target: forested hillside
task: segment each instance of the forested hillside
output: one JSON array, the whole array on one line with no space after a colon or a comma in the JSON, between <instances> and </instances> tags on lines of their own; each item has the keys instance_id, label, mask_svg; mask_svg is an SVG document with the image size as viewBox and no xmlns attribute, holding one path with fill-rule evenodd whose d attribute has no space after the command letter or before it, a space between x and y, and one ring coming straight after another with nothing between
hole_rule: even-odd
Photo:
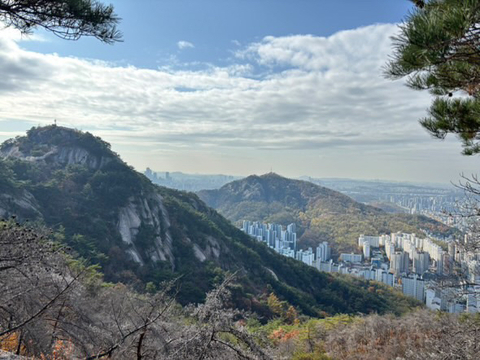
<instances>
[{"instance_id":1,"label":"forested hillside","mask_svg":"<svg viewBox=\"0 0 480 360\"><path fill-rule=\"evenodd\" d=\"M337 315L321 319L307 317L271 292L266 302L274 317L266 323L262 317L232 308L232 296L238 288L234 275L229 275L207 294L205 304L182 307L175 301L180 280L161 283L157 292L149 286L146 292L138 293L121 284L105 283L95 266L86 266L85 261L74 259L69 248L57 242L54 235L46 228L22 225L13 221L0 221L0 284L3 290L0 297L0 357L17 358L12 353L43 359L87 359L108 358L131 359L135 358L196 359L200 356L204 359L282 359L309 360L406 358L411 359L437 358L474 359L478 351L475 339L479 326L478 317L471 315L437 314L421 309L400 317L391 315ZM384 291L371 286L370 291Z\"/></svg>"},{"instance_id":2,"label":"forested hillside","mask_svg":"<svg viewBox=\"0 0 480 360\"><path fill-rule=\"evenodd\" d=\"M364 312L403 312L415 303L377 285L341 277L333 277L294 260L281 256L244 234L214 210L208 207L194 194L177 191L153 185L147 178L136 172L111 151L108 144L90 134L56 126L31 129L26 136L5 142L0 149L2 171L0 177L0 215L7 217L14 215L22 221L30 220L53 228L57 240L72 247L77 255L87 260L89 264L98 264L107 281L127 283L142 292L148 284L150 289L158 288L158 283L181 276L181 289L176 298L183 304L205 300L205 294L229 272L238 272L239 286L232 296L237 305L267 316L272 315L265 302L271 291L309 315Z\"/></svg>"},{"instance_id":3,"label":"forested hillside","mask_svg":"<svg viewBox=\"0 0 480 360\"><path fill-rule=\"evenodd\" d=\"M199 197L237 225L240 220L262 221L278 223L285 225L292 222L297 223L300 237L299 244L304 247L310 246L315 247L322 241L334 242L337 251L349 251L355 249L359 234L375 235L400 231L405 232L420 233L425 230L442 236L453 234L454 230L436 221L423 216L404 214L389 214L380 209L357 202L345 195L327 188L305 181L288 179L272 173L260 176L254 175L225 185L217 190L205 190L198 193Z\"/></svg>"}]
</instances>

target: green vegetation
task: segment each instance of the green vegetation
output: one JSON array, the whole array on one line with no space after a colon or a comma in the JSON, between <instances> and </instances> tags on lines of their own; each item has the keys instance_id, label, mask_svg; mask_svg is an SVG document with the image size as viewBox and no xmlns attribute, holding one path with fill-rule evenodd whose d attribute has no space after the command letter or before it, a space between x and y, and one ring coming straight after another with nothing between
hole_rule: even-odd
<instances>
[{"instance_id":1,"label":"green vegetation","mask_svg":"<svg viewBox=\"0 0 480 360\"><path fill-rule=\"evenodd\" d=\"M202 231L223 240L222 256L216 260L222 269L242 270L245 276L241 277L242 289L237 289L237 304L245 306L269 317L272 313L266 309L266 292L272 291L289 304L294 304L305 314L318 317L324 314L347 313L392 312L400 314L419 304L380 284L362 281L346 276L333 276L319 272L315 269L293 259L280 256L263 244L253 240L232 225L217 213L205 206L195 209L193 204L199 205L194 195L179 192L183 201L167 196L172 190L162 189L161 191L170 214L178 214L182 212L182 216L171 216L177 219L182 219L182 223L190 230L182 235L199 236L198 226L204 227ZM194 256L190 256L190 263L178 264L178 271L189 271L184 279L198 285L204 283L209 274L202 271L199 263ZM199 271L191 273L192 266ZM276 281L270 269L280 281ZM259 293L264 296L250 296ZM173 242L179 244L183 242Z\"/></svg>"},{"instance_id":2,"label":"green vegetation","mask_svg":"<svg viewBox=\"0 0 480 360\"><path fill-rule=\"evenodd\" d=\"M392 312L398 315L419 304L379 285L340 276L331 276L297 261L279 255L261 243L255 241L235 227L217 212L207 206L194 194L154 186L142 175L134 171L111 152L109 145L88 134L51 125L51 127L30 129L27 137L18 138L3 145L2 152L7 153L14 148L21 148L23 156L0 158L2 181L0 194L13 194L7 185L18 192L18 198L28 193L37 212L34 217L31 211L12 202L0 205L8 215L16 214L21 219L35 220L55 229L57 240L70 246L79 257L91 264L98 264L107 281L128 283L139 291L152 292L162 282L181 277L181 287L177 299L182 304L204 301L206 293L222 281L228 272L238 272L238 282L232 289L232 305L257 312L265 320L275 315L268 305L268 295L273 292L281 301L294 306L299 312L312 316L324 316L341 312L348 313ZM123 241L118 225L120 213L125 213L127 207L141 222L132 231L135 240L130 244ZM81 160L68 163L58 156L67 150L81 152ZM356 204L347 197L339 196L331 202L341 209L342 203ZM291 186L288 192L288 202L294 202L298 188ZM25 159L38 149L43 149L43 154L36 155L36 162ZM381 213L377 210L361 205L360 212ZM137 262L129 255L134 250L143 262ZM308 184L301 192L308 193L315 189ZM154 257L159 248L165 258ZM280 193L282 184L274 191ZM336 197L334 191L324 190ZM89 163L85 158L97 160ZM84 151L94 148L94 153ZM305 200L299 198L298 206ZM352 205L352 213L358 210Z\"/></svg>"},{"instance_id":3,"label":"green vegetation","mask_svg":"<svg viewBox=\"0 0 480 360\"><path fill-rule=\"evenodd\" d=\"M407 77L407 85L416 90L428 90L434 97L428 116L420 121L423 127L438 139L443 139L450 133L456 134L464 146L464 155L472 155L480 152L479 134L480 130L480 81L479 50L478 46L480 14L480 1L476 0L461 1L457 0L430 0L428 1L415 1L417 6L407 17L405 22L400 26L401 32L394 40L395 51L392 61L388 64L387 75L393 79Z\"/></svg>"},{"instance_id":4,"label":"green vegetation","mask_svg":"<svg viewBox=\"0 0 480 360\"><path fill-rule=\"evenodd\" d=\"M341 193L304 181L288 179L271 173L261 176L253 176L227 184L218 190L199 191L199 197L233 222L237 222L243 219L254 221L276 222L284 225L294 222L298 225L299 243L302 247L316 247L320 241L334 242L335 249L339 252L355 250L359 234L375 235L400 231L404 232L421 233L425 230L445 236L455 233L455 230L429 218L422 216L403 214L389 214L377 208L359 203Z\"/></svg>"},{"instance_id":5,"label":"green vegetation","mask_svg":"<svg viewBox=\"0 0 480 360\"><path fill-rule=\"evenodd\" d=\"M439 234L441 236L446 236L455 234L456 230L424 216L404 214L389 214L385 213L373 216L353 215L337 215L333 214L315 217L307 212L301 217L302 223L308 228L299 241L305 246L316 246L319 241L334 241L337 251L353 251L357 246L357 241L359 234L378 235L386 233L398 232L402 232L422 234L426 229L430 232Z\"/></svg>"}]
</instances>

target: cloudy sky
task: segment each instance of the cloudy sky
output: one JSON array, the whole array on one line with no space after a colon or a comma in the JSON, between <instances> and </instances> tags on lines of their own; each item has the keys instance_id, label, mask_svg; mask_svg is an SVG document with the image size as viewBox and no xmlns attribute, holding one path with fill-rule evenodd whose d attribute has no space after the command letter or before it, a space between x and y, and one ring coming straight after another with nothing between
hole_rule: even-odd
<instances>
[{"instance_id":1,"label":"cloudy sky","mask_svg":"<svg viewBox=\"0 0 480 360\"><path fill-rule=\"evenodd\" d=\"M433 140L418 124L430 102L429 95L406 88L402 81L392 82L383 78L382 69L392 51L390 39L411 5L407 0L174 0L112 1L121 20L124 42L109 46L89 38L69 43L39 30L30 38L22 37L10 28L0 32L0 141L21 134L33 126L51 124L55 118L59 124L92 132L110 142L114 150L139 171L149 167L155 170L244 175L265 173L272 170L286 176L336 177L436 182L457 181L460 173L476 173L480 158L460 156L461 146L454 138L443 141Z\"/></svg>"}]
</instances>

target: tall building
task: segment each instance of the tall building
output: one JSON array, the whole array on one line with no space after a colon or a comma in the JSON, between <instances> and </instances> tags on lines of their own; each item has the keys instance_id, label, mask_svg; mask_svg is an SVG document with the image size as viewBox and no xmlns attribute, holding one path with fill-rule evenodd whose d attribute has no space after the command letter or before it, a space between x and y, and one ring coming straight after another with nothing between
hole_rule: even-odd
<instances>
[{"instance_id":1,"label":"tall building","mask_svg":"<svg viewBox=\"0 0 480 360\"><path fill-rule=\"evenodd\" d=\"M342 261L354 263L361 263L362 261L362 255L360 254L351 254L343 253L339 256Z\"/></svg>"},{"instance_id":2,"label":"tall building","mask_svg":"<svg viewBox=\"0 0 480 360\"><path fill-rule=\"evenodd\" d=\"M451 258L455 259L455 255L456 245L454 241L450 241L449 243L448 241L448 254L449 254Z\"/></svg>"},{"instance_id":3,"label":"tall building","mask_svg":"<svg viewBox=\"0 0 480 360\"><path fill-rule=\"evenodd\" d=\"M479 284L480 282L480 261L476 260L471 260L467 262L468 274L468 279L471 283L475 284Z\"/></svg>"},{"instance_id":4,"label":"tall building","mask_svg":"<svg viewBox=\"0 0 480 360\"><path fill-rule=\"evenodd\" d=\"M327 262L316 261L316 266L318 270L326 272L333 272L334 270L334 264L332 259L331 259Z\"/></svg>"},{"instance_id":5,"label":"tall building","mask_svg":"<svg viewBox=\"0 0 480 360\"><path fill-rule=\"evenodd\" d=\"M402 277L402 291L405 295L413 297L420 301L424 302L425 296L425 289L424 282L418 275L414 275L411 277Z\"/></svg>"},{"instance_id":6,"label":"tall building","mask_svg":"<svg viewBox=\"0 0 480 360\"><path fill-rule=\"evenodd\" d=\"M440 246L436 244L430 239L425 239L423 243L423 251L429 253L431 259L438 261L442 259L443 255L444 252Z\"/></svg>"},{"instance_id":7,"label":"tall building","mask_svg":"<svg viewBox=\"0 0 480 360\"><path fill-rule=\"evenodd\" d=\"M414 251L413 256L412 262L413 262L412 272L421 275L428 271L430 261L429 254L425 252L420 252Z\"/></svg>"},{"instance_id":8,"label":"tall building","mask_svg":"<svg viewBox=\"0 0 480 360\"><path fill-rule=\"evenodd\" d=\"M448 308L448 312L453 313L462 313L466 311L466 307L465 304L461 303L458 303L454 301L455 302L450 303Z\"/></svg>"},{"instance_id":9,"label":"tall building","mask_svg":"<svg viewBox=\"0 0 480 360\"><path fill-rule=\"evenodd\" d=\"M365 241L369 243L370 247L378 248L380 245L380 236L371 236L363 235L363 234L359 236L358 242L358 246L361 247L362 247Z\"/></svg>"},{"instance_id":10,"label":"tall building","mask_svg":"<svg viewBox=\"0 0 480 360\"><path fill-rule=\"evenodd\" d=\"M391 262L392 255L393 255L395 251L395 247L391 240L387 239L386 241L385 239L385 251L386 255Z\"/></svg>"},{"instance_id":11,"label":"tall building","mask_svg":"<svg viewBox=\"0 0 480 360\"><path fill-rule=\"evenodd\" d=\"M440 259L436 261L436 273L439 275L443 275L444 273L444 261L443 256L439 258Z\"/></svg>"},{"instance_id":12,"label":"tall building","mask_svg":"<svg viewBox=\"0 0 480 360\"><path fill-rule=\"evenodd\" d=\"M438 310L438 311L442 310L442 302L441 298L434 289L426 289L425 293L426 297L426 307L432 310Z\"/></svg>"},{"instance_id":13,"label":"tall building","mask_svg":"<svg viewBox=\"0 0 480 360\"><path fill-rule=\"evenodd\" d=\"M295 258L295 254L293 250L289 248L280 248L279 253L284 256L288 257Z\"/></svg>"},{"instance_id":14,"label":"tall building","mask_svg":"<svg viewBox=\"0 0 480 360\"><path fill-rule=\"evenodd\" d=\"M148 167L147 167L144 174L150 179L152 178L152 174L153 174L152 170Z\"/></svg>"},{"instance_id":15,"label":"tall building","mask_svg":"<svg viewBox=\"0 0 480 360\"><path fill-rule=\"evenodd\" d=\"M287 231L291 233L296 233L296 224L294 223L292 223L287 226Z\"/></svg>"},{"instance_id":16,"label":"tall building","mask_svg":"<svg viewBox=\"0 0 480 360\"><path fill-rule=\"evenodd\" d=\"M297 241L295 232L291 232L296 228L294 223L287 226L285 231L282 226L278 224L269 224L244 220L242 223L242 230L246 233L260 241L265 243L279 253L283 254L290 257L292 253L295 254ZM292 250L288 251L284 249Z\"/></svg>"},{"instance_id":17,"label":"tall building","mask_svg":"<svg viewBox=\"0 0 480 360\"><path fill-rule=\"evenodd\" d=\"M409 258L407 253L402 251L398 251L393 254L391 260L390 267L390 271L398 277L401 274L410 272L409 271Z\"/></svg>"},{"instance_id":18,"label":"tall building","mask_svg":"<svg viewBox=\"0 0 480 360\"><path fill-rule=\"evenodd\" d=\"M315 261L314 260L314 254L312 250L312 248L308 248L308 250L300 250L296 252L296 259L310 266L313 266Z\"/></svg>"},{"instance_id":19,"label":"tall building","mask_svg":"<svg viewBox=\"0 0 480 360\"><path fill-rule=\"evenodd\" d=\"M379 237L379 246L385 246L386 240L391 241L391 239L390 235L389 235L384 234Z\"/></svg>"},{"instance_id":20,"label":"tall building","mask_svg":"<svg viewBox=\"0 0 480 360\"><path fill-rule=\"evenodd\" d=\"M316 249L316 259L321 261L324 262L325 262L331 259L331 249L327 242L322 242L324 243L319 244L317 248Z\"/></svg>"},{"instance_id":21,"label":"tall building","mask_svg":"<svg viewBox=\"0 0 480 360\"><path fill-rule=\"evenodd\" d=\"M453 270L454 266L453 257L452 259L448 253L444 253L443 260L443 274L446 275L451 274Z\"/></svg>"},{"instance_id":22,"label":"tall building","mask_svg":"<svg viewBox=\"0 0 480 360\"><path fill-rule=\"evenodd\" d=\"M395 282L395 276L392 274L385 271L382 271L382 282L387 285L393 287Z\"/></svg>"},{"instance_id":23,"label":"tall building","mask_svg":"<svg viewBox=\"0 0 480 360\"><path fill-rule=\"evenodd\" d=\"M364 240L363 243L363 255L365 259L370 259L371 255L370 242L368 240Z\"/></svg>"},{"instance_id":24,"label":"tall building","mask_svg":"<svg viewBox=\"0 0 480 360\"><path fill-rule=\"evenodd\" d=\"M244 220L243 219L242 229L245 233L249 234L250 221Z\"/></svg>"}]
</instances>

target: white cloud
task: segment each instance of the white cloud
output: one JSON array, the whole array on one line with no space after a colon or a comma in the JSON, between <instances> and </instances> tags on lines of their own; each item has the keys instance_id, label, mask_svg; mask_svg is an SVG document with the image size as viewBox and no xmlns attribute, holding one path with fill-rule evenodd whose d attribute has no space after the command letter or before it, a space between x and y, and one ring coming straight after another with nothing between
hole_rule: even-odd
<instances>
[{"instance_id":1,"label":"white cloud","mask_svg":"<svg viewBox=\"0 0 480 360\"><path fill-rule=\"evenodd\" d=\"M346 176L336 170L343 168L339 164L358 173L375 170L374 162L387 176L377 173L369 177L395 177L395 163L408 162L426 148L438 146L418 125L417 119L423 115L430 101L428 94L408 90L401 82L391 82L382 77L382 68L391 53L390 36L396 32L396 25L386 24L339 32L329 37L306 35L268 37L237 52L238 63L227 67L212 67L199 71L164 68L156 70L117 66L103 62L24 51L12 37L0 37L0 114L0 120L34 123L51 123L54 118L60 123L92 131L121 148L127 160L142 167L157 162L167 164L170 158L145 155L145 149L150 149L153 155L160 149L166 154L176 153L181 159L172 170L188 170L187 165L194 171L208 172L208 167L222 164L230 168L210 170L214 172L248 173L256 171L255 166L264 162L277 168L297 169L297 174L323 175L312 172L315 166L334 171L324 176ZM456 155L460 150L458 143L452 142L440 149L437 160L442 161L447 151ZM398 160L382 155L395 152ZM142 144L143 156L137 153L138 144ZM317 164L320 155L329 160ZM179 48L185 48L185 42L179 42Z\"/></svg>"},{"instance_id":2,"label":"white cloud","mask_svg":"<svg viewBox=\"0 0 480 360\"><path fill-rule=\"evenodd\" d=\"M29 41L42 42L50 42L47 38L37 33L29 33L25 34L14 28L6 26L5 24L0 21L0 34L3 39L8 39L13 40L17 42L25 42Z\"/></svg>"},{"instance_id":3,"label":"white cloud","mask_svg":"<svg viewBox=\"0 0 480 360\"><path fill-rule=\"evenodd\" d=\"M194 48L194 44L190 42L181 40L183 41L181 41L177 42L177 45L180 50L182 50L188 48Z\"/></svg>"},{"instance_id":4,"label":"white cloud","mask_svg":"<svg viewBox=\"0 0 480 360\"><path fill-rule=\"evenodd\" d=\"M252 44L236 53L238 57L254 59L262 65L271 65L290 66L304 70L325 72L335 70L344 70L371 73L373 69L376 73L378 65L383 65L391 52L391 42L390 38L397 30L397 26L393 24L384 24L380 25L373 25L352 30L347 30L338 32L329 37L321 37L310 35L297 35L282 37L265 37L261 42Z\"/></svg>"}]
</instances>

